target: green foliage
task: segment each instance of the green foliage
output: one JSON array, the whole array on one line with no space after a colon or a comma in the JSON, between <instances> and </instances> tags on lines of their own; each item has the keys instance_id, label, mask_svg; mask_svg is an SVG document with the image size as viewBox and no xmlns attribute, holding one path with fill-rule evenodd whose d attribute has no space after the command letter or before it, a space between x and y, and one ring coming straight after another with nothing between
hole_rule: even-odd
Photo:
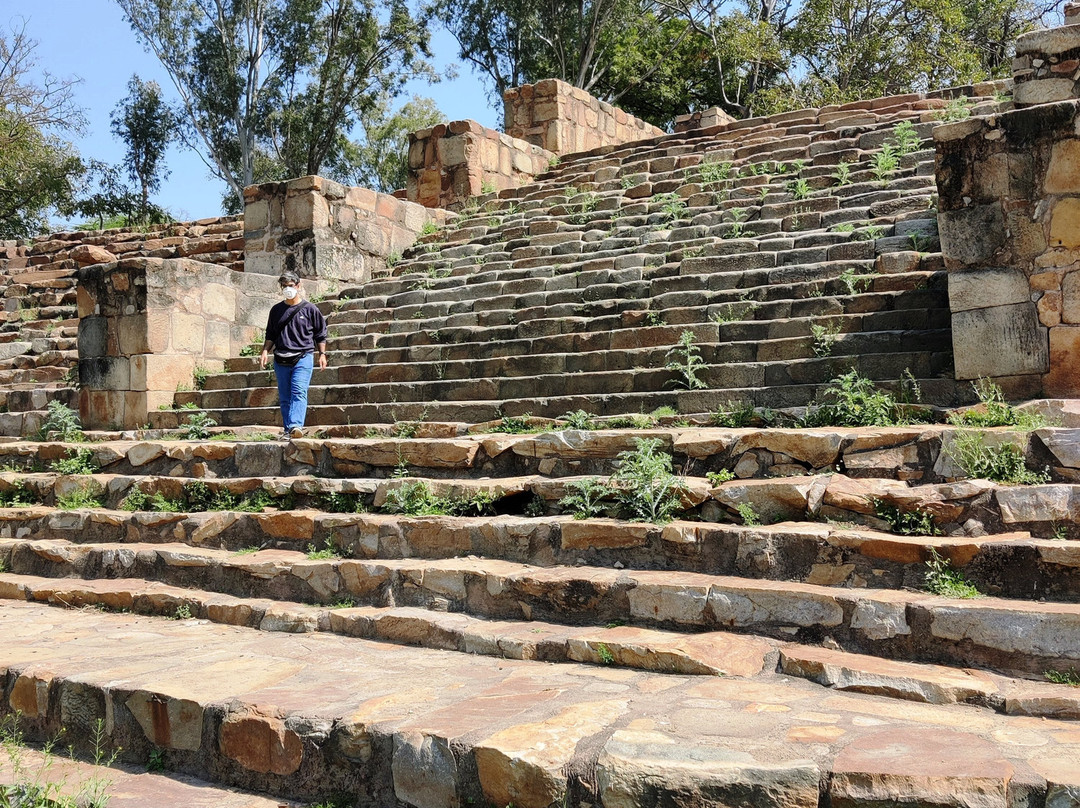
<instances>
[{"instance_id":1,"label":"green foliage","mask_svg":"<svg viewBox=\"0 0 1080 808\"><path fill-rule=\"evenodd\" d=\"M501 418L498 426L494 427L492 431L501 433L514 434L524 434L535 432L536 428L530 423L531 414L527 413L522 416L504 416Z\"/></svg>"},{"instance_id":2,"label":"green foliage","mask_svg":"<svg viewBox=\"0 0 1080 808\"><path fill-rule=\"evenodd\" d=\"M803 418L802 425L810 427L833 426L891 426L900 424L901 420L897 403L892 395L875 387L872 381L859 375L858 371L854 369L832 380L823 391L823 401Z\"/></svg>"},{"instance_id":3,"label":"green foliage","mask_svg":"<svg viewBox=\"0 0 1080 808\"><path fill-rule=\"evenodd\" d=\"M62 510L69 510L104 507L104 502L91 485L79 485L71 490L68 494L57 497L56 506Z\"/></svg>"},{"instance_id":4,"label":"green foliage","mask_svg":"<svg viewBox=\"0 0 1080 808\"><path fill-rule=\"evenodd\" d=\"M575 480L567 484L567 493L557 504L562 508L572 510L574 518L578 520L603 516L610 506L606 501L612 499L613 491L609 486L597 478L588 478L581 480Z\"/></svg>"},{"instance_id":5,"label":"green foliage","mask_svg":"<svg viewBox=\"0 0 1080 808\"><path fill-rule=\"evenodd\" d=\"M137 512L150 510L150 497L144 492L136 486L132 486L126 496L120 503L120 508L126 511Z\"/></svg>"},{"instance_id":6,"label":"green foliage","mask_svg":"<svg viewBox=\"0 0 1080 808\"><path fill-rule=\"evenodd\" d=\"M885 185L899 167L900 161L900 155L890 143L885 143L878 152L873 155L870 162L870 171L873 176L880 184Z\"/></svg>"},{"instance_id":7,"label":"green foliage","mask_svg":"<svg viewBox=\"0 0 1080 808\"><path fill-rule=\"evenodd\" d=\"M659 195L656 200L660 205L660 212L665 222L672 222L681 219L687 210L687 203L685 199L674 193Z\"/></svg>"},{"instance_id":8,"label":"green foliage","mask_svg":"<svg viewBox=\"0 0 1080 808\"><path fill-rule=\"evenodd\" d=\"M362 513L366 511L363 501L359 495L354 493L338 492L331 492L323 496L322 505L323 509L329 512L336 513Z\"/></svg>"},{"instance_id":9,"label":"green foliage","mask_svg":"<svg viewBox=\"0 0 1080 808\"><path fill-rule=\"evenodd\" d=\"M260 336L247 345L242 348L239 355L242 357L252 357L259 356L262 350L263 345L265 341L263 337Z\"/></svg>"},{"instance_id":10,"label":"green foliage","mask_svg":"<svg viewBox=\"0 0 1080 808\"><path fill-rule=\"evenodd\" d=\"M57 399L52 399L47 406L47 415L40 431L40 438L44 440L53 434L64 442L80 442L84 440L80 418L77 412Z\"/></svg>"},{"instance_id":11,"label":"green foliage","mask_svg":"<svg viewBox=\"0 0 1080 808\"><path fill-rule=\"evenodd\" d=\"M1066 670L1047 670L1044 674L1044 678L1051 683L1066 685L1072 687L1080 687L1080 673L1074 668Z\"/></svg>"},{"instance_id":12,"label":"green foliage","mask_svg":"<svg viewBox=\"0 0 1080 808\"><path fill-rule=\"evenodd\" d=\"M868 275L857 275L854 269L849 268L843 271L837 278L844 286L848 295L858 295L868 290L872 281L872 276Z\"/></svg>"},{"instance_id":13,"label":"green foliage","mask_svg":"<svg viewBox=\"0 0 1080 808\"><path fill-rule=\"evenodd\" d=\"M672 471L672 459L670 455L660 451L662 441L658 438L647 439L635 438L635 449L622 452L618 455L619 466L611 479L617 489L616 498L623 513L632 521L643 521L659 524L670 521L675 513L681 509L681 493L683 486Z\"/></svg>"},{"instance_id":14,"label":"green foliage","mask_svg":"<svg viewBox=\"0 0 1080 808\"><path fill-rule=\"evenodd\" d=\"M607 665L613 664L615 661L615 657L605 643L598 643L595 648L597 657L602 664Z\"/></svg>"},{"instance_id":15,"label":"green foliage","mask_svg":"<svg viewBox=\"0 0 1080 808\"><path fill-rule=\"evenodd\" d=\"M837 165L832 177L835 182L837 187L843 187L852 184L850 163L846 162L842 162Z\"/></svg>"},{"instance_id":16,"label":"green foliage","mask_svg":"<svg viewBox=\"0 0 1080 808\"><path fill-rule=\"evenodd\" d=\"M714 412L710 416L710 424L717 427L728 428L744 428L752 425L756 416L753 402L732 402L728 401L725 407Z\"/></svg>"},{"instance_id":17,"label":"green foliage","mask_svg":"<svg viewBox=\"0 0 1080 808\"><path fill-rule=\"evenodd\" d=\"M841 325L837 324L830 326L815 323L810 325L812 340L812 348L815 356L822 357L830 356L841 332Z\"/></svg>"},{"instance_id":18,"label":"green foliage","mask_svg":"<svg viewBox=\"0 0 1080 808\"><path fill-rule=\"evenodd\" d=\"M647 311L645 317L646 326L655 327L666 325L666 320L662 312L654 311Z\"/></svg>"},{"instance_id":19,"label":"green foliage","mask_svg":"<svg viewBox=\"0 0 1080 808\"><path fill-rule=\"evenodd\" d=\"M949 101L944 109L938 113L938 120L945 122L956 122L967 119L971 115L970 106L970 102L968 98L961 96Z\"/></svg>"},{"instance_id":20,"label":"green foliage","mask_svg":"<svg viewBox=\"0 0 1080 808\"><path fill-rule=\"evenodd\" d=\"M711 317L712 321L721 324L743 321L747 319L761 307L761 303L756 301L744 300L736 304L729 304L728 308L723 312L718 312Z\"/></svg>"},{"instance_id":21,"label":"green foliage","mask_svg":"<svg viewBox=\"0 0 1080 808\"><path fill-rule=\"evenodd\" d=\"M341 555L338 549L329 538L324 543L322 548L318 548L313 544L308 544L306 556L308 560L325 560L341 558Z\"/></svg>"},{"instance_id":22,"label":"green foliage","mask_svg":"<svg viewBox=\"0 0 1080 808\"><path fill-rule=\"evenodd\" d=\"M715 486L719 486L726 482L736 479L733 471L727 469L723 469L715 472L707 472L706 477L711 484Z\"/></svg>"},{"instance_id":23,"label":"green foliage","mask_svg":"<svg viewBox=\"0 0 1080 808\"><path fill-rule=\"evenodd\" d=\"M953 569L949 560L942 557L935 548L931 547L930 552L931 558L926 563L927 570L924 579L924 587L930 593L944 597L966 599L978 598L982 595L975 586L968 581L962 572Z\"/></svg>"},{"instance_id":24,"label":"green foliage","mask_svg":"<svg viewBox=\"0 0 1080 808\"><path fill-rule=\"evenodd\" d=\"M148 506L148 510L161 513L181 513L186 511L186 503L182 498L172 499L167 498L162 492L157 492L149 499Z\"/></svg>"},{"instance_id":25,"label":"green foliage","mask_svg":"<svg viewBox=\"0 0 1080 808\"><path fill-rule=\"evenodd\" d=\"M739 503L736 509L744 525L749 526L759 526L763 523L761 517L757 512L751 503Z\"/></svg>"},{"instance_id":26,"label":"green foliage","mask_svg":"<svg viewBox=\"0 0 1080 808\"><path fill-rule=\"evenodd\" d=\"M936 536L941 534L930 513L922 510L903 510L881 499L876 499L874 503L876 516L889 524L891 532L902 535Z\"/></svg>"},{"instance_id":27,"label":"green foliage","mask_svg":"<svg viewBox=\"0 0 1080 808\"><path fill-rule=\"evenodd\" d=\"M698 169L701 182L709 184L725 181L731 176L732 166L732 162L726 162L714 161L706 159L699 164Z\"/></svg>"},{"instance_id":28,"label":"green foliage","mask_svg":"<svg viewBox=\"0 0 1080 808\"><path fill-rule=\"evenodd\" d=\"M196 365L193 371L193 386L195 390L201 391L205 389L206 381L212 373L211 370L201 365Z\"/></svg>"},{"instance_id":29,"label":"green foliage","mask_svg":"<svg viewBox=\"0 0 1080 808\"><path fill-rule=\"evenodd\" d=\"M86 475L93 474L100 470L100 466L94 459L93 449L88 448L82 448L73 452L66 458L54 461L52 465L51 470L59 474L68 475Z\"/></svg>"},{"instance_id":30,"label":"green foliage","mask_svg":"<svg viewBox=\"0 0 1080 808\"><path fill-rule=\"evenodd\" d=\"M688 329L681 333L679 342L667 352L665 369L678 374L678 378L669 380L666 385L679 386L689 390L705 388L706 384L698 375L706 365L701 358L700 350L694 343L694 333Z\"/></svg>"},{"instance_id":31,"label":"green foliage","mask_svg":"<svg viewBox=\"0 0 1080 808\"><path fill-rule=\"evenodd\" d=\"M803 200L810 197L812 190L808 182L805 178L799 178L788 183L786 189L793 197L796 200Z\"/></svg>"},{"instance_id":32,"label":"green foliage","mask_svg":"<svg viewBox=\"0 0 1080 808\"><path fill-rule=\"evenodd\" d=\"M168 146L175 136L176 120L162 96L160 85L153 81L143 81L135 74L128 82L128 97L117 104L110 117L111 132L126 145L125 162L130 180L138 185L139 201L136 217L139 222L149 222L150 216L149 194L157 191L169 172L164 167L165 154Z\"/></svg>"},{"instance_id":33,"label":"green foliage","mask_svg":"<svg viewBox=\"0 0 1080 808\"><path fill-rule=\"evenodd\" d=\"M921 148L922 141L915 128L914 124L910 121L903 121L896 126L891 139L891 143L897 155L901 157L916 152Z\"/></svg>"},{"instance_id":34,"label":"green foliage","mask_svg":"<svg viewBox=\"0 0 1080 808\"><path fill-rule=\"evenodd\" d=\"M0 507L11 508L26 507L37 504L38 500L36 496L27 488L24 482L20 481L0 492Z\"/></svg>"},{"instance_id":35,"label":"green foliage","mask_svg":"<svg viewBox=\"0 0 1080 808\"><path fill-rule=\"evenodd\" d=\"M593 415L582 410L578 410L573 412L569 412L564 415L561 420L566 423L566 428L580 430L590 430L595 428Z\"/></svg>"},{"instance_id":36,"label":"green foliage","mask_svg":"<svg viewBox=\"0 0 1080 808\"><path fill-rule=\"evenodd\" d=\"M1020 411L1008 404L1000 387L988 378L980 378L971 383L973 388L980 401L982 409L953 412L948 417L949 423L959 426L988 427L1014 426L1027 430L1040 428L1046 425L1046 417L1036 412Z\"/></svg>"},{"instance_id":37,"label":"green foliage","mask_svg":"<svg viewBox=\"0 0 1080 808\"><path fill-rule=\"evenodd\" d=\"M497 500L489 491L478 491L473 496L457 498L436 496L425 481L419 480L405 482L388 490L383 507L383 512L411 516L439 515L460 516L477 516L494 514L494 506Z\"/></svg>"},{"instance_id":38,"label":"green foliage","mask_svg":"<svg viewBox=\"0 0 1080 808\"><path fill-rule=\"evenodd\" d=\"M1028 469L1023 449L1014 443L1005 443L998 446L990 446L985 443L981 434L975 431L961 431L954 435L946 447L946 452L961 469L970 477L1017 485L1038 485L1049 481L1049 475L1044 472L1034 472Z\"/></svg>"},{"instance_id":39,"label":"green foliage","mask_svg":"<svg viewBox=\"0 0 1080 808\"><path fill-rule=\"evenodd\" d=\"M172 618L173 619L178 621L183 620L190 620L193 616L190 605L185 602L178 604Z\"/></svg>"},{"instance_id":40,"label":"green foliage","mask_svg":"<svg viewBox=\"0 0 1080 808\"><path fill-rule=\"evenodd\" d=\"M149 752L146 768L147 772L159 772L166 770L166 752L162 749L153 749Z\"/></svg>"},{"instance_id":41,"label":"green foliage","mask_svg":"<svg viewBox=\"0 0 1080 808\"><path fill-rule=\"evenodd\" d=\"M204 440L210 437L210 429L217 426L217 422L204 412L198 411L189 416L184 424L180 427L182 434L182 438L188 440Z\"/></svg>"}]
</instances>

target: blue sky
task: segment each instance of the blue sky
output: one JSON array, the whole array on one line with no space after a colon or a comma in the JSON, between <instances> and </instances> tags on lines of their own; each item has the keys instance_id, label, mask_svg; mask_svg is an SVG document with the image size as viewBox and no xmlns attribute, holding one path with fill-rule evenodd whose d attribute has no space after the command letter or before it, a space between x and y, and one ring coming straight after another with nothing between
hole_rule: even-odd
<instances>
[{"instance_id":1,"label":"blue sky","mask_svg":"<svg viewBox=\"0 0 1080 808\"><path fill-rule=\"evenodd\" d=\"M74 140L82 156L117 163L123 158L123 147L110 133L109 116L115 104L127 95L126 84L133 73L158 81L171 101L176 97L170 81L153 54L145 53L113 0L0 0L0 24L7 26L26 20L28 35L39 43L35 53L39 67L61 76L82 78L76 89L76 102L85 109L89 125L85 135ZM154 200L182 220L218 215L224 184L211 177L202 160L192 152L173 147L166 157L171 174ZM501 128L501 112L490 107L479 80L466 66L459 67L457 78L434 86L419 84L409 87L410 93L432 97L450 121L469 117L488 127ZM456 62L456 43L448 33L439 29L433 39L435 63L441 69Z\"/></svg>"}]
</instances>

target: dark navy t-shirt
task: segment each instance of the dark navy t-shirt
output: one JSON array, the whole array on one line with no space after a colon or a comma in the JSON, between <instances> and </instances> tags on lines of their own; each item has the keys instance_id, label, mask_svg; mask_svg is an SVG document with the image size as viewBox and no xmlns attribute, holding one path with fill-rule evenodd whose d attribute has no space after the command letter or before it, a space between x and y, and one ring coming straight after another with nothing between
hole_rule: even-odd
<instances>
[{"instance_id":1,"label":"dark navy t-shirt","mask_svg":"<svg viewBox=\"0 0 1080 808\"><path fill-rule=\"evenodd\" d=\"M325 341L327 337L327 327L325 318L317 306L308 300L293 306L283 301L274 305L270 311L266 329L266 339L273 342L275 350L288 352L299 351L307 352L315 350L316 344ZM290 317L283 330L281 324ZM300 310L293 313L295 307Z\"/></svg>"}]
</instances>

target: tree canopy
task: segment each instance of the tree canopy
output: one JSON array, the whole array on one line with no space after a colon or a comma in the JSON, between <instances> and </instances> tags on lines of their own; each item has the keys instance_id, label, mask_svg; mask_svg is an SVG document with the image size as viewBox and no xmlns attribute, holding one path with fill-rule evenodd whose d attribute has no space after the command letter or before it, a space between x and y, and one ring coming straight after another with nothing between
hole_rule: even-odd
<instances>
[{"instance_id":1,"label":"tree canopy","mask_svg":"<svg viewBox=\"0 0 1080 808\"><path fill-rule=\"evenodd\" d=\"M47 72L38 70L34 52L36 46L22 22L0 32L0 238L22 237L38 232L46 223L46 213L52 207L70 202L76 181L85 169L76 150L65 137L81 132L85 124L81 110L74 104L73 89L78 80L59 78Z\"/></svg>"},{"instance_id":2,"label":"tree canopy","mask_svg":"<svg viewBox=\"0 0 1080 808\"><path fill-rule=\"evenodd\" d=\"M172 138L174 116L163 99L159 85L152 81L143 81L134 74L127 84L129 95L114 107L110 120L113 134L125 143L126 151L124 160L130 180L138 185L139 193L138 218L145 221L150 212L149 194L159 190L162 181L169 175L163 163L166 150Z\"/></svg>"}]
</instances>

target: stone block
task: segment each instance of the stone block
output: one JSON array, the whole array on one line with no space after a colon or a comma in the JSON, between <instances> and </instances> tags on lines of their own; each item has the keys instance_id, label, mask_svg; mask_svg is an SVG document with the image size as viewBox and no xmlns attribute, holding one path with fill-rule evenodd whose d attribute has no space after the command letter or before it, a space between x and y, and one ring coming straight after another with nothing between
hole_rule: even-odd
<instances>
[{"instance_id":1,"label":"stone block","mask_svg":"<svg viewBox=\"0 0 1080 808\"><path fill-rule=\"evenodd\" d=\"M191 356L184 356L153 354L137 358L142 366L142 373L145 379L145 390L166 391L175 391L179 385L191 385L193 370L197 360Z\"/></svg>"},{"instance_id":2,"label":"stone block","mask_svg":"<svg viewBox=\"0 0 1080 808\"><path fill-rule=\"evenodd\" d=\"M1076 83L1072 79L1055 78L1026 81L1015 86L1013 90L1013 101L1018 106L1031 106L1069 100L1077 97Z\"/></svg>"},{"instance_id":3,"label":"stone block","mask_svg":"<svg viewBox=\"0 0 1080 808\"><path fill-rule=\"evenodd\" d=\"M299 769L303 755L302 742L296 733L286 728L281 720L273 716L266 715L253 708L236 713L231 713L222 722L218 735L219 748L222 755L235 761L248 770L261 773L271 773L284 776L292 774Z\"/></svg>"},{"instance_id":4,"label":"stone block","mask_svg":"<svg viewBox=\"0 0 1080 808\"><path fill-rule=\"evenodd\" d=\"M222 284L213 284L208 284L203 291L202 300L202 312L207 316L220 318L231 322L236 316L236 293L233 287Z\"/></svg>"},{"instance_id":5,"label":"stone block","mask_svg":"<svg viewBox=\"0 0 1080 808\"><path fill-rule=\"evenodd\" d=\"M1035 304L1028 302L1018 304L954 312L952 318L955 373L957 379L974 379L982 376L996 377L1047 373L1049 360L1049 346L1046 330L1039 323Z\"/></svg>"},{"instance_id":6,"label":"stone block","mask_svg":"<svg viewBox=\"0 0 1080 808\"><path fill-rule=\"evenodd\" d=\"M270 205L268 201L264 200L259 200L248 203L245 207L244 214L244 226L245 230L250 231L262 230L269 226Z\"/></svg>"},{"instance_id":7,"label":"stone block","mask_svg":"<svg viewBox=\"0 0 1080 808\"><path fill-rule=\"evenodd\" d=\"M466 136L460 134L459 136L445 137L438 141L437 148L439 162L445 167L451 167L461 165L467 162Z\"/></svg>"},{"instance_id":8,"label":"stone block","mask_svg":"<svg viewBox=\"0 0 1080 808\"><path fill-rule=\"evenodd\" d=\"M1049 245L1053 247L1063 247L1067 249L1074 249L1080 246L1080 198L1068 197L1057 200L1052 210Z\"/></svg>"},{"instance_id":9,"label":"stone block","mask_svg":"<svg viewBox=\"0 0 1080 808\"><path fill-rule=\"evenodd\" d=\"M33 719L43 718L47 716L49 690L53 677L50 673L25 671L19 675L11 689L8 699L9 704L12 710L26 718Z\"/></svg>"},{"instance_id":10,"label":"stone block","mask_svg":"<svg viewBox=\"0 0 1080 808\"><path fill-rule=\"evenodd\" d=\"M1044 182L1044 190L1049 194L1072 193L1080 193L1080 139L1072 138L1055 143L1052 149L1051 156Z\"/></svg>"},{"instance_id":11,"label":"stone block","mask_svg":"<svg viewBox=\"0 0 1080 808\"><path fill-rule=\"evenodd\" d=\"M207 322L205 328L205 345L204 356L210 359L225 360L235 355L231 337L232 329L230 322L219 320ZM240 344L236 350L244 346Z\"/></svg>"},{"instance_id":12,"label":"stone block","mask_svg":"<svg viewBox=\"0 0 1080 808\"><path fill-rule=\"evenodd\" d=\"M146 317L141 313L112 319L112 326L116 332L119 353L124 356L129 356L146 353L150 351Z\"/></svg>"},{"instance_id":13,"label":"stone block","mask_svg":"<svg viewBox=\"0 0 1080 808\"><path fill-rule=\"evenodd\" d=\"M199 315L173 312L171 318L171 349L175 352L191 352L199 355L203 352L205 343L205 318Z\"/></svg>"},{"instance_id":14,"label":"stone block","mask_svg":"<svg viewBox=\"0 0 1080 808\"><path fill-rule=\"evenodd\" d=\"M1001 203L995 203L973 206L939 214L939 231L942 251L947 261L960 265L969 265L985 262L992 258L1005 242L1005 231Z\"/></svg>"},{"instance_id":15,"label":"stone block","mask_svg":"<svg viewBox=\"0 0 1080 808\"><path fill-rule=\"evenodd\" d=\"M329 220L329 210L327 200L319 193L314 191L287 197L285 202L284 211L284 226L286 230L302 230L317 227L327 227Z\"/></svg>"},{"instance_id":16,"label":"stone block","mask_svg":"<svg viewBox=\"0 0 1080 808\"><path fill-rule=\"evenodd\" d=\"M950 309L954 312L1023 303L1029 301L1030 291L1026 275L1018 269L997 268L999 269L982 269L960 270L950 272L948 276Z\"/></svg>"},{"instance_id":17,"label":"stone block","mask_svg":"<svg viewBox=\"0 0 1080 808\"><path fill-rule=\"evenodd\" d=\"M1016 45L1017 57L1029 54L1037 57L1054 56L1080 47L1080 28L1071 26L1037 30L1024 34L1017 38Z\"/></svg>"},{"instance_id":18,"label":"stone block","mask_svg":"<svg viewBox=\"0 0 1080 808\"><path fill-rule=\"evenodd\" d=\"M107 318L100 316L84 316L79 320L78 331L78 348L80 358L102 357L106 355L107 347L107 331L108 325Z\"/></svg>"},{"instance_id":19,"label":"stone block","mask_svg":"<svg viewBox=\"0 0 1080 808\"><path fill-rule=\"evenodd\" d=\"M1061 305L1061 317L1063 322L1071 324L1080 324L1080 270L1075 270L1063 276L1061 283L1062 300Z\"/></svg>"},{"instance_id":20,"label":"stone block","mask_svg":"<svg viewBox=\"0 0 1080 808\"><path fill-rule=\"evenodd\" d=\"M442 808L459 805L458 791L459 779L456 759L446 739L415 732L403 732L394 734L394 748L391 766L393 777L395 795L398 801L419 808Z\"/></svg>"},{"instance_id":21,"label":"stone block","mask_svg":"<svg viewBox=\"0 0 1080 808\"><path fill-rule=\"evenodd\" d=\"M124 704L137 721L150 742L161 748L195 751L201 748L203 709L199 702L169 697L144 691L135 691Z\"/></svg>"},{"instance_id":22,"label":"stone block","mask_svg":"<svg viewBox=\"0 0 1080 808\"><path fill-rule=\"evenodd\" d=\"M1049 359L1050 369L1044 380L1044 394L1051 397L1080 398L1080 326L1075 327L1060 325L1049 330Z\"/></svg>"}]
</instances>

